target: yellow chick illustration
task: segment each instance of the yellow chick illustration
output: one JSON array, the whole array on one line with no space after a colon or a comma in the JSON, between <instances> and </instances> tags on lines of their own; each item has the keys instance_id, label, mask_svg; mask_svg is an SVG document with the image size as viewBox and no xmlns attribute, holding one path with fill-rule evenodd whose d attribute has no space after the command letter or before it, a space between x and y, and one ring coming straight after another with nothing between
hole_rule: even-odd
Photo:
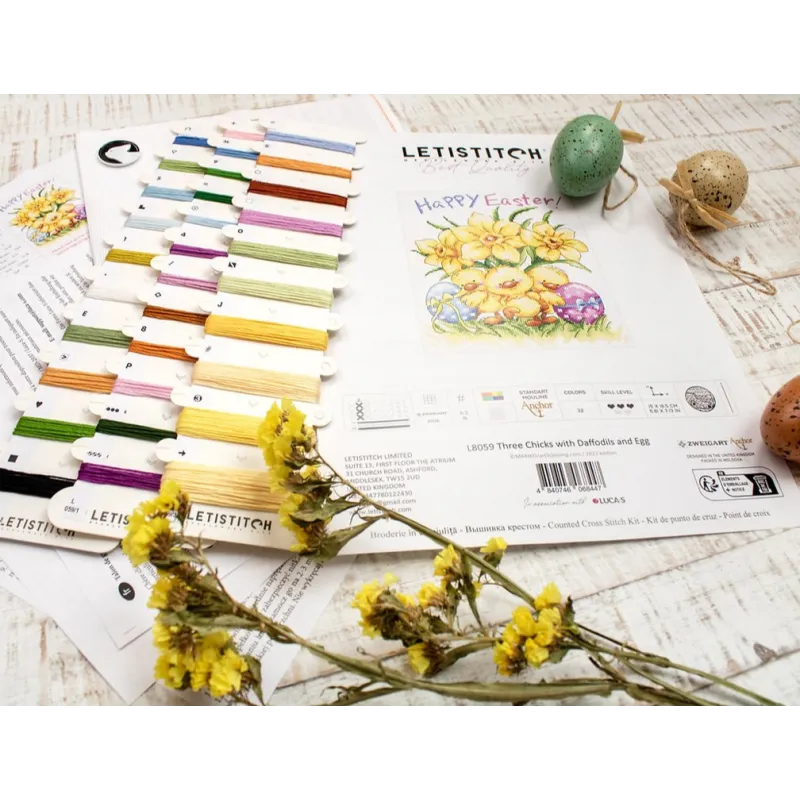
<instances>
[{"instance_id":1,"label":"yellow chick illustration","mask_svg":"<svg viewBox=\"0 0 800 800\"><path fill-rule=\"evenodd\" d=\"M482 303L486 301L488 297L488 291L485 283L486 271L478 268L465 268L457 271L451 274L449 279L454 283L462 288L459 298L465 303L472 307L480 307Z\"/></svg>"},{"instance_id":2,"label":"yellow chick illustration","mask_svg":"<svg viewBox=\"0 0 800 800\"><path fill-rule=\"evenodd\" d=\"M529 323L544 324L557 322L558 318L553 311L553 305L562 305L566 302L560 295L556 294L554 290L570 282L568 275L560 269L550 266L538 266L528 271L528 275L533 279L533 290L529 296L538 301L541 307L541 317Z\"/></svg>"},{"instance_id":3,"label":"yellow chick illustration","mask_svg":"<svg viewBox=\"0 0 800 800\"><path fill-rule=\"evenodd\" d=\"M506 319L512 319L516 317L533 317L540 312L540 305L534 300L526 296L533 288L533 280L521 269L514 267L497 267L489 270L485 279L490 298L495 298L499 303L499 308L491 309L496 312L492 317L484 319L485 324L500 324Z\"/></svg>"},{"instance_id":4,"label":"yellow chick illustration","mask_svg":"<svg viewBox=\"0 0 800 800\"><path fill-rule=\"evenodd\" d=\"M516 317L534 318L541 313L541 305L533 292L534 280L521 269L514 267L496 267L487 271L476 268L459 269L450 276L450 280L462 288L459 298L468 305L477 308L483 316L483 322L488 325L497 325Z\"/></svg>"},{"instance_id":5,"label":"yellow chick illustration","mask_svg":"<svg viewBox=\"0 0 800 800\"><path fill-rule=\"evenodd\" d=\"M489 292L504 298L513 298L520 297L533 288L534 282L532 278L521 269L514 267L496 267L487 272L485 281Z\"/></svg>"},{"instance_id":6,"label":"yellow chick illustration","mask_svg":"<svg viewBox=\"0 0 800 800\"><path fill-rule=\"evenodd\" d=\"M486 280L489 291L502 299L503 307L501 313L505 319L513 319L517 317L533 318L540 313L541 308L537 300L529 296L533 288L533 279L521 269L512 267L499 267L490 271Z\"/></svg>"},{"instance_id":7,"label":"yellow chick illustration","mask_svg":"<svg viewBox=\"0 0 800 800\"><path fill-rule=\"evenodd\" d=\"M512 319L517 317L528 318L528 325L537 318L542 309L540 304L534 297L532 292L528 294L508 300L502 311L503 315L508 319Z\"/></svg>"}]
</instances>

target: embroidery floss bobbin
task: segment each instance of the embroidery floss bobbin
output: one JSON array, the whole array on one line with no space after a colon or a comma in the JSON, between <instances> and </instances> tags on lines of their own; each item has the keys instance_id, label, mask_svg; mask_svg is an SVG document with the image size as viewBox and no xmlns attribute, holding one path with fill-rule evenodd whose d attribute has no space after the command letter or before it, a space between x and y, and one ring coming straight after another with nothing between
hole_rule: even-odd
<instances>
[{"instance_id":1,"label":"embroidery floss bobbin","mask_svg":"<svg viewBox=\"0 0 800 800\"><path fill-rule=\"evenodd\" d=\"M258 444L257 431L262 422L262 418L247 415L194 408L184 408L179 415L176 428L177 434L184 435L194 438L207 439L254 446Z\"/></svg>"},{"instance_id":2,"label":"embroidery floss bobbin","mask_svg":"<svg viewBox=\"0 0 800 800\"><path fill-rule=\"evenodd\" d=\"M129 469L111 467L85 462L80 465L77 480L102 485L110 485L148 490L154 492L159 492L162 478L161 474Z\"/></svg>"},{"instance_id":3,"label":"embroidery floss bobbin","mask_svg":"<svg viewBox=\"0 0 800 800\"><path fill-rule=\"evenodd\" d=\"M95 432L95 426L90 424L78 423L42 418L23 416L18 421L13 431L12 435L45 440L63 442L73 442L80 438L93 436Z\"/></svg>"},{"instance_id":4,"label":"embroidery floss bobbin","mask_svg":"<svg viewBox=\"0 0 800 800\"><path fill-rule=\"evenodd\" d=\"M28 473L17 472L0 467L0 492L5 492L48 499L52 498L58 491L74 486L75 480L53 476Z\"/></svg>"},{"instance_id":5,"label":"embroidery floss bobbin","mask_svg":"<svg viewBox=\"0 0 800 800\"><path fill-rule=\"evenodd\" d=\"M283 493L276 493L271 490L267 471L242 470L229 468L225 469L181 462L171 462L165 466L163 479L176 481L192 502L250 510L273 512L277 511L283 498Z\"/></svg>"},{"instance_id":6,"label":"embroidery floss bobbin","mask_svg":"<svg viewBox=\"0 0 800 800\"><path fill-rule=\"evenodd\" d=\"M320 399L321 378L311 376L282 373L273 371L204 361L200 361L194 367L193 382L198 385L265 397L288 398L294 400L317 403Z\"/></svg>"},{"instance_id":7,"label":"embroidery floss bobbin","mask_svg":"<svg viewBox=\"0 0 800 800\"><path fill-rule=\"evenodd\" d=\"M251 320L215 314L210 314L205 323L205 332L208 334L243 340L284 345L291 347L325 351L328 345L328 332L297 326L280 324L271 322Z\"/></svg>"},{"instance_id":8,"label":"embroidery floss bobbin","mask_svg":"<svg viewBox=\"0 0 800 800\"><path fill-rule=\"evenodd\" d=\"M64 370L51 367L47 367L42 374L39 381L40 385L51 386L105 394L111 394L116 379L114 375L103 375L73 370Z\"/></svg>"}]
</instances>

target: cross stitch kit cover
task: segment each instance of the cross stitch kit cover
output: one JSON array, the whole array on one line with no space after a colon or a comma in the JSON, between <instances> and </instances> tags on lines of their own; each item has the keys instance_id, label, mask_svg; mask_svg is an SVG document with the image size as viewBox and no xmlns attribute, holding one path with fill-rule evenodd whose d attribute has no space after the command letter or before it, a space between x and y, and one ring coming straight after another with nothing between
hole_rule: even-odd
<instances>
[{"instance_id":1,"label":"cross stitch kit cover","mask_svg":"<svg viewBox=\"0 0 800 800\"><path fill-rule=\"evenodd\" d=\"M551 138L538 136L402 135L376 143L362 190L364 211L353 234L354 252L343 264L349 287L336 308L346 323L331 340L330 353L342 367L326 392L334 418L320 436L322 451L368 494L473 546L498 533L512 543L555 543L721 532L790 523L798 492L786 465L763 448L758 433L759 412L746 380L649 198L641 191L616 212L603 214L601 196L574 201L557 193L547 167ZM396 524L380 523L347 552L427 548L427 541Z\"/></svg>"}]
</instances>

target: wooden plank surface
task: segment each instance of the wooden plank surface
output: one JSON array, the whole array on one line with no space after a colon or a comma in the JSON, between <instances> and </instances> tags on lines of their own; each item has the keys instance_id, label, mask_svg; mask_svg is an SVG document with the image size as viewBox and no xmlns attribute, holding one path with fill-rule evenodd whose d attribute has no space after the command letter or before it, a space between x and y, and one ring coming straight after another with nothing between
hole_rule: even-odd
<instances>
[{"instance_id":1,"label":"wooden plank surface","mask_svg":"<svg viewBox=\"0 0 800 800\"><path fill-rule=\"evenodd\" d=\"M750 189L735 229L701 237L718 258L740 257L746 267L774 278L780 294L772 299L735 285L729 275L711 270L694 252L683 246L693 274L757 392L764 398L800 370L800 348L786 335L786 327L800 312L800 96L574 96L556 95L392 96L389 102L405 128L412 131L555 133L569 118L588 111L609 114L618 98L624 100L621 125L646 134L646 143L629 148L640 179L674 234L669 204L657 178L671 175L676 161L702 149L725 149L738 153L750 170ZM506 560L511 574L534 589L552 578L574 596L581 620L645 648L730 678L786 703L800 703L800 540L797 528L737 534L622 543L514 549ZM310 95L146 95L48 96L3 96L0 111L0 182L72 149L76 131L89 127L107 128L321 99ZM51 620L0 588L0 626L5 644L0 650L1 704L116 704L120 700ZM317 624L314 637L328 647L351 653L364 644L350 600L361 583L391 570L410 591L430 576L430 555L392 554L359 557ZM333 696L325 688L348 680L302 652L293 662L272 702L276 704L318 703ZM199 700L154 686L138 702L142 704L190 704ZM492 673L490 658L459 664L457 676L463 679L487 679ZM574 677L588 669L578 655L548 673ZM385 703L444 703L432 694L387 697ZM494 610L499 619L507 609L499 599ZM391 653L389 644L376 643L372 649ZM618 696L602 702L626 702Z\"/></svg>"}]
</instances>

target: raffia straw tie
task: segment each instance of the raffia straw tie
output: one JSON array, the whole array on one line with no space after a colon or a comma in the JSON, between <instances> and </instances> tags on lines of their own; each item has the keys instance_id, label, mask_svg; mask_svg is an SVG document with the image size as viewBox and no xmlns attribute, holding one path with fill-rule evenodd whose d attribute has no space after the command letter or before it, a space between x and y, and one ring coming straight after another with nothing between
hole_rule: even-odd
<instances>
[{"instance_id":1,"label":"raffia straw tie","mask_svg":"<svg viewBox=\"0 0 800 800\"><path fill-rule=\"evenodd\" d=\"M612 206L608 204L612 183L611 181L606 187L603 200L603 210L610 211L617 209L631 198L638 188L638 178L625 167L624 165L620 164L620 169L633 181L633 186L625 197L620 201ZM641 134L628 129L619 128L623 141L629 142L640 143L644 141L645 137ZM622 106L622 102L618 101L610 118L615 123Z\"/></svg>"},{"instance_id":2,"label":"raffia straw tie","mask_svg":"<svg viewBox=\"0 0 800 800\"><path fill-rule=\"evenodd\" d=\"M724 230L738 221L732 215L701 202L695 197L686 161L680 161L677 166L678 183L666 178L659 179L659 183L673 195L683 201L678 204L677 220L679 232L690 244L698 252L707 260L737 278L744 284L761 293L772 296L776 294L777 290L770 280L741 268L738 257L729 264L720 261L705 249L693 234L686 220L687 212L691 207L706 224L718 231Z\"/></svg>"}]
</instances>

